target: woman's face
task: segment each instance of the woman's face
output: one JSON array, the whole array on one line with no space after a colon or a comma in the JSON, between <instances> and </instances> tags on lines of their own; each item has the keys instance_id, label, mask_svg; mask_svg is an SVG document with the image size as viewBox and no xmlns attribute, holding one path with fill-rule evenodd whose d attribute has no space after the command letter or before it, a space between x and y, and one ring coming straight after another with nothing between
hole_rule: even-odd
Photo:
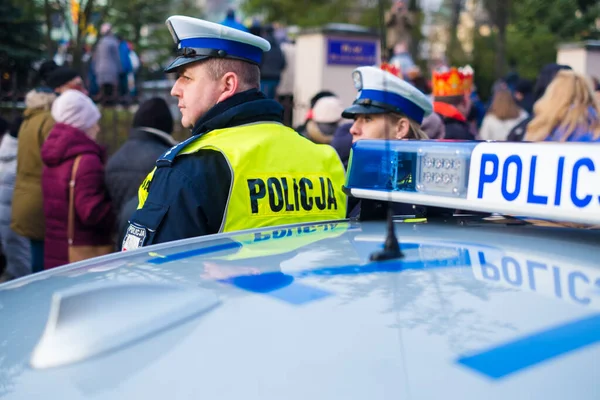
<instances>
[{"instance_id":1,"label":"woman's face","mask_svg":"<svg viewBox=\"0 0 600 400\"><path fill-rule=\"evenodd\" d=\"M368 139L401 139L407 136L410 129L410 125L407 118L400 118L396 123L388 114L360 114L355 117L354 123L350 129L350 132L353 137L353 143L359 140Z\"/></svg>"},{"instance_id":2,"label":"woman's face","mask_svg":"<svg viewBox=\"0 0 600 400\"><path fill-rule=\"evenodd\" d=\"M96 123L86 131L87 135L93 140L96 141L98 134L100 130L98 123Z\"/></svg>"}]
</instances>

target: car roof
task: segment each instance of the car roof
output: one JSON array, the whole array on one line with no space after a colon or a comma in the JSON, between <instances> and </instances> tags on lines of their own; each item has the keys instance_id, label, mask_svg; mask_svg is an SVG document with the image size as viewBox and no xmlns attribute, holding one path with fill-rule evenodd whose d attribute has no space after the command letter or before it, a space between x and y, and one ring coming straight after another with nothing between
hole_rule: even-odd
<instances>
[{"instance_id":1,"label":"car roof","mask_svg":"<svg viewBox=\"0 0 600 400\"><path fill-rule=\"evenodd\" d=\"M599 232L594 230L533 226L507 220L451 219L444 221L399 221L395 224L404 259L370 264L369 255L381 248L385 235L385 223L334 221L215 235L163 244L65 266L0 285L0 395L6 399L35 398L48 393L60 399L191 398L249 399L364 398L422 398L503 399L507 398L596 399L600 393L598 362L600 354L600 270L597 265Z\"/></svg>"}]
</instances>

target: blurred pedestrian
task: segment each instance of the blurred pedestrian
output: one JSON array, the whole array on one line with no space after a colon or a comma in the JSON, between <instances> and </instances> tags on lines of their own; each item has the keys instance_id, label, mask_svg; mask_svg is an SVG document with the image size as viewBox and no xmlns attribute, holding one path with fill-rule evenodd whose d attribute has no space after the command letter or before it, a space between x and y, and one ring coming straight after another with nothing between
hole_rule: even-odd
<instances>
[{"instance_id":1,"label":"blurred pedestrian","mask_svg":"<svg viewBox=\"0 0 600 400\"><path fill-rule=\"evenodd\" d=\"M571 70L571 66L552 63L544 66L537 78L533 91L533 103L537 102L544 94L549 84L550 84L557 73L562 70ZM528 125L535 116L535 108L532 114L514 127L509 134L506 141L516 142L524 140Z\"/></svg>"},{"instance_id":2,"label":"blurred pedestrian","mask_svg":"<svg viewBox=\"0 0 600 400\"><path fill-rule=\"evenodd\" d=\"M306 123L303 130L297 132L317 144L331 144L334 134L342 120L342 113L344 109L340 100L334 96L328 96L320 99L316 102L313 111L313 118Z\"/></svg>"},{"instance_id":3,"label":"blurred pedestrian","mask_svg":"<svg viewBox=\"0 0 600 400\"><path fill-rule=\"evenodd\" d=\"M53 102L57 97L51 88L39 87L27 93L25 100L26 108L23 114L23 121L18 133L17 172L12 204L11 223L11 229L18 234L29 239L31 243L31 252L32 272L38 272L43 270L45 225L41 180L43 165L41 157L41 148L55 123L50 111Z\"/></svg>"},{"instance_id":4,"label":"blurred pedestrian","mask_svg":"<svg viewBox=\"0 0 600 400\"><path fill-rule=\"evenodd\" d=\"M505 141L513 127L523 120L528 117L527 112L520 108L513 98L512 94L507 87L506 89L498 90L495 94L491 105L484 119L479 132L479 138L483 140Z\"/></svg>"},{"instance_id":5,"label":"blurred pedestrian","mask_svg":"<svg viewBox=\"0 0 600 400\"><path fill-rule=\"evenodd\" d=\"M600 142L600 107L594 93L591 83L585 76L570 70L560 70L547 88L544 94L534 105L534 117L527 127L525 140L530 141L584 142Z\"/></svg>"},{"instance_id":6,"label":"blurred pedestrian","mask_svg":"<svg viewBox=\"0 0 600 400\"><path fill-rule=\"evenodd\" d=\"M95 52L92 59L94 72L96 77L96 81L100 91L99 96L102 103L108 105L113 105L116 101L118 95L119 77L122 70L119 48L119 41L113 33L111 24L107 23L103 23L100 30L101 38L96 46Z\"/></svg>"},{"instance_id":7,"label":"blurred pedestrian","mask_svg":"<svg viewBox=\"0 0 600 400\"><path fill-rule=\"evenodd\" d=\"M52 115L56 122L41 150L44 167L42 180L44 216L46 221L45 238L44 269L48 269L69 263L109 253L114 250L111 238L114 222L112 207L104 181L104 167L105 151L96 141L99 130L100 112L90 98L77 90L69 90L60 95L52 106Z\"/></svg>"},{"instance_id":8,"label":"blurred pedestrian","mask_svg":"<svg viewBox=\"0 0 600 400\"><path fill-rule=\"evenodd\" d=\"M17 168L18 133L23 120L20 115L9 124L7 133L3 135L0 145L0 236L3 250L6 260L6 269L0 278L0 283L6 281L28 275L32 273L31 253L31 243L29 239L18 234L10 228L14 187L16 178Z\"/></svg>"},{"instance_id":9,"label":"blurred pedestrian","mask_svg":"<svg viewBox=\"0 0 600 400\"><path fill-rule=\"evenodd\" d=\"M272 25L269 25L263 28L263 36L269 43L271 47L270 51L266 52L263 57L260 67L261 81L261 91L270 99L275 99L276 95L276 90L280 82L282 72L285 68L287 64L284 54L274 35L274 29Z\"/></svg>"},{"instance_id":10,"label":"blurred pedestrian","mask_svg":"<svg viewBox=\"0 0 600 400\"><path fill-rule=\"evenodd\" d=\"M469 66L461 69L453 68L446 70L433 72L433 81L434 111L442 118L445 128L445 139L473 140L474 136L468 122L467 118L471 110L471 95L472 89L473 73Z\"/></svg>"},{"instance_id":11,"label":"blurred pedestrian","mask_svg":"<svg viewBox=\"0 0 600 400\"><path fill-rule=\"evenodd\" d=\"M107 163L105 180L113 205L116 214L119 215L124 204L130 199L137 196L137 190L144 179L153 168L159 156L163 154L177 143L172 137L173 127L173 118L166 101L161 98L153 98L142 103L134 116L132 127L127 140L110 158Z\"/></svg>"}]
</instances>

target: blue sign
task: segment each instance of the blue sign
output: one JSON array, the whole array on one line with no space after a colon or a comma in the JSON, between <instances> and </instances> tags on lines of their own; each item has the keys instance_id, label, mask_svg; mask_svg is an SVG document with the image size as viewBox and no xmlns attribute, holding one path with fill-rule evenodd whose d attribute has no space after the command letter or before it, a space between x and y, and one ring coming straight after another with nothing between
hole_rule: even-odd
<instances>
[{"instance_id":1,"label":"blue sign","mask_svg":"<svg viewBox=\"0 0 600 400\"><path fill-rule=\"evenodd\" d=\"M327 49L327 65L349 65L356 66L373 65L378 64L377 55L377 42L375 41L354 40L344 39L328 38Z\"/></svg>"}]
</instances>

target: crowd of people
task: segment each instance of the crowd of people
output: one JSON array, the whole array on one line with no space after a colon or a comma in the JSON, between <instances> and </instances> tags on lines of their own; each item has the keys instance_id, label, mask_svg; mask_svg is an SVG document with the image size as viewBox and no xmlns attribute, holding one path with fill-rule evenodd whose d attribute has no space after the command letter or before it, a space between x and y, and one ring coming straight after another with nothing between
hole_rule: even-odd
<instances>
[{"instance_id":1,"label":"crowd of people","mask_svg":"<svg viewBox=\"0 0 600 400\"><path fill-rule=\"evenodd\" d=\"M137 199L137 188L159 156L177 143L171 136L173 129L173 118L166 102L160 98L152 98L142 103L134 116L128 141L108 159L104 148L97 142L101 114L82 82L82 78L71 69L48 62L39 69L42 85L31 90L26 95L24 112L12 121L0 120L0 129L4 134L0 143L0 237L5 268L0 281L5 281L78 260L119 250L119 217L125 220L120 225L126 227L127 217L121 211L127 207L130 199Z\"/></svg>"},{"instance_id":2,"label":"crowd of people","mask_svg":"<svg viewBox=\"0 0 600 400\"><path fill-rule=\"evenodd\" d=\"M496 83L489 106L478 101L473 81L475 72L469 67L434 70L430 81L415 65L403 70L393 63L356 68L361 83L354 103L345 104L329 90L314 95L305 122L294 130L282 125L283 109L274 99L281 79L263 71L274 40L267 37L231 35L230 41L256 47L266 54L261 63L244 53L230 59L209 55L180 55L166 71L178 71L178 78L170 94L178 98L184 127L191 129L191 138L179 144L171 137L175 121L164 99L152 98L142 103L134 116L128 141L107 160L105 151L97 142L101 114L77 72L47 61L39 69L42 84L27 93L25 112L13 121L0 120L0 238L6 266L0 278L0 282L113 251L206 234L249 228L247 215L260 215L256 227L288 222L280 211L297 212L289 222L360 215L361 205L347 201L341 189L353 142L365 139L412 140L437 139L519 141L600 142L600 86L565 65L550 64L543 68L536 81L503 79ZM198 31L199 38L219 28L209 22L182 17L170 17L173 30ZM285 57L277 52L272 53L278 67L285 67ZM320 183L321 195L308 195ZM348 76L348 85L356 86L355 76ZM287 167L279 169L274 159ZM248 205L244 192L251 193ZM235 172L244 182L234 180Z\"/></svg>"}]
</instances>

